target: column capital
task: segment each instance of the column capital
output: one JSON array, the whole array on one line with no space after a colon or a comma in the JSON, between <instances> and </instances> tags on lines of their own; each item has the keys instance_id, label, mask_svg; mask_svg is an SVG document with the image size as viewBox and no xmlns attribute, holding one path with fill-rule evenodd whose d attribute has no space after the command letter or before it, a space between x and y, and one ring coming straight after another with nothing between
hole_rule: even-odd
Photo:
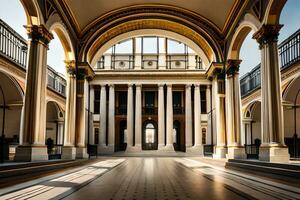
<instances>
[{"instance_id":1,"label":"column capital","mask_svg":"<svg viewBox=\"0 0 300 200\"><path fill-rule=\"evenodd\" d=\"M273 25L264 24L255 34L254 32L253 39L256 39L260 46L266 44L279 41L278 40L279 32L283 25L279 24Z\"/></svg>"},{"instance_id":2,"label":"column capital","mask_svg":"<svg viewBox=\"0 0 300 200\"><path fill-rule=\"evenodd\" d=\"M48 46L49 42L54 38L53 36L44 25L27 25L29 26L25 26L29 39L33 40L31 41L41 42L45 45Z\"/></svg>"},{"instance_id":3,"label":"column capital","mask_svg":"<svg viewBox=\"0 0 300 200\"><path fill-rule=\"evenodd\" d=\"M77 76L78 80L84 80L85 78L92 79L94 76L95 75L93 70L90 65L86 62L79 62L78 65L78 69Z\"/></svg>"},{"instance_id":4,"label":"column capital","mask_svg":"<svg viewBox=\"0 0 300 200\"><path fill-rule=\"evenodd\" d=\"M211 87L211 85L206 85L206 89L210 89Z\"/></svg>"},{"instance_id":5,"label":"column capital","mask_svg":"<svg viewBox=\"0 0 300 200\"><path fill-rule=\"evenodd\" d=\"M196 88L199 88L201 86L199 85L201 84L198 83L194 84L195 89Z\"/></svg>"},{"instance_id":6,"label":"column capital","mask_svg":"<svg viewBox=\"0 0 300 200\"><path fill-rule=\"evenodd\" d=\"M168 88L173 86L172 85L171 83L170 83L168 83L166 84Z\"/></svg>"},{"instance_id":7,"label":"column capital","mask_svg":"<svg viewBox=\"0 0 300 200\"><path fill-rule=\"evenodd\" d=\"M116 86L113 84L109 84L109 88L114 88Z\"/></svg>"},{"instance_id":8,"label":"column capital","mask_svg":"<svg viewBox=\"0 0 300 200\"><path fill-rule=\"evenodd\" d=\"M105 88L106 86L106 84L100 84L101 89L102 88Z\"/></svg>"},{"instance_id":9,"label":"column capital","mask_svg":"<svg viewBox=\"0 0 300 200\"><path fill-rule=\"evenodd\" d=\"M135 84L135 87L140 89L142 86L142 84Z\"/></svg>"},{"instance_id":10,"label":"column capital","mask_svg":"<svg viewBox=\"0 0 300 200\"><path fill-rule=\"evenodd\" d=\"M165 86L165 84L161 83L159 83L158 86L160 88Z\"/></svg>"},{"instance_id":11,"label":"column capital","mask_svg":"<svg viewBox=\"0 0 300 200\"><path fill-rule=\"evenodd\" d=\"M67 73L70 75L76 75L76 64L75 60L69 60L67 61L68 60L64 61L66 65Z\"/></svg>"},{"instance_id":12,"label":"column capital","mask_svg":"<svg viewBox=\"0 0 300 200\"><path fill-rule=\"evenodd\" d=\"M232 75L238 73L239 71L240 64L242 60L228 59L230 60L227 60L226 70L226 74L228 75Z\"/></svg>"},{"instance_id":13,"label":"column capital","mask_svg":"<svg viewBox=\"0 0 300 200\"><path fill-rule=\"evenodd\" d=\"M186 84L185 87L187 89L191 89L192 84Z\"/></svg>"},{"instance_id":14,"label":"column capital","mask_svg":"<svg viewBox=\"0 0 300 200\"><path fill-rule=\"evenodd\" d=\"M128 88L132 88L134 84L133 83L129 83L128 86Z\"/></svg>"}]
</instances>

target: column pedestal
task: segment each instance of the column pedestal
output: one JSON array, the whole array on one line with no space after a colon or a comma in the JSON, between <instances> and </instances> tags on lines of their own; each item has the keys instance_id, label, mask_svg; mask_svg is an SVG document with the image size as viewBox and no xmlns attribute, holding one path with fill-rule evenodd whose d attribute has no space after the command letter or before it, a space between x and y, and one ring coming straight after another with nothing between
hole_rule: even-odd
<instances>
[{"instance_id":1,"label":"column pedestal","mask_svg":"<svg viewBox=\"0 0 300 200\"><path fill-rule=\"evenodd\" d=\"M288 150L288 148L283 146L273 145L261 145L261 147L259 149L259 160L261 161L272 162L285 163L289 163L290 158Z\"/></svg>"},{"instance_id":2,"label":"column pedestal","mask_svg":"<svg viewBox=\"0 0 300 200\"><path fill-rule=\"evenodd\" d=\"M229 159L246 159L246 157L245 148L241 146L229 146L228 149L228 153L227 151L226 158Z\"/></svg>"},{"instance_id":3,"label":"column pedestal","mask_svg":"<svg viewBox=\"0 0 300 200\"><path fill-rule=\"evenodd\" d=\"M226 146L217 146L215 149L215 153L213 154L213 158L217 158L218 159L222 158L226 158L227 150Z\"/></svg>"},{"instance_id":4,"label":"column pedestal","mask_svg":"<svg viewBox=\"0 0 300 200\"><path fill-rule=\"evenodd\" d=\"M175 152L174 147L172 144L169 144L161 146L158 150L162 152Z\"/></svg>"},{"instance_id":5,"label":"column pedestal","mask_svg":"<svg viewBox=\"0 0 300 200\"><path fill-rule=\"evenodd\" d=\"M191 146L193 147L186 148L186 153L198 155L203 155L203 145L199 144L197 145Z\"/></svg>"},{"instance_id":6,"label":"column pedestal","mask_svg":"<svg viewBox=\"0 0 300 200\"><path fill-rule=\"evenodd\" d=\"M101 155L110 155L114 153L114 145L107 145L107 146L104 144L100 144L102 145L98 145L98 154Z\"/></svg>"},{"instance_id":7,"label":"column pedestal","mask_svg":"<svg viewBox=\"0 0 300 200\"><path fill-rule=\"evenodd\" d=\"M76 147L76 158L78 159L82 159L89 158L89 156L87 152L87 148L85 147Z\"/></svg>"},{"instance_id":8,"label":"column pedestal","mask_svg":"<svg viewBox=\"0 0 300 200\"><path fill-rule=\"evenodd\" d=\"M20 161L24 162L37 161L48 160L48 156L47 147L45 146L19 146L16 148L16 152L15 161L19 162Z\"/></svg>"},{"instance_id":9,"label":"column pedestal","mask_svg":"<svg viewBox=\"0 0 300 200\"><path fill-rule=\"evenodd\" d=\"M66 160L75 160L76 158L76 148L72 146L64 146L62 150L62 154L61 159Z\"/></svg>"}]
</instances>

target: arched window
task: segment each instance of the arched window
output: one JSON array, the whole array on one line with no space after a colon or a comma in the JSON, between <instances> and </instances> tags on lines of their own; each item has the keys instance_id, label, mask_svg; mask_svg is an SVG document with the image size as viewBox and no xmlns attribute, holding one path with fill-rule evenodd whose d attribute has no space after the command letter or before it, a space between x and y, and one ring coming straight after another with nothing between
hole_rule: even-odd
<instances>
[{"instance_id":1,"label":"arched window","mask_svg":"<svg viewBox=\"0 0 300 200\"><path fill-rule=\"evenodd\" d=\"M146 143L154 143L155 141L155 128L153 124L152 123L148 123L146 126L145 133Z\"/></svg>"},{"instance_id":2,"label":"arched window","mask_svg":"<svg viewBox=\"0 0 300 200\"><path fill-rule=\"evenodd\" d=\"M202 144L206 144L206 128L202 128Z\"/></svg>"}]
</instances>

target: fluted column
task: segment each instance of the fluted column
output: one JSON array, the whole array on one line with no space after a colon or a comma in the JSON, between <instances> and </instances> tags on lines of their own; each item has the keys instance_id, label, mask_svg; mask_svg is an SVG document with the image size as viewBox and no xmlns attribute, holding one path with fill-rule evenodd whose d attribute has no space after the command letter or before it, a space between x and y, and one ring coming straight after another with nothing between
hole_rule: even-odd
<instances>
[{"instance_id":1,"label":"fluted column","mask_svg":"<svg viewBox=\"0 0 300 200\"><path fill-rule=\"evenodd\" d=\"M76 111L75 113L76 107L76 78L75 61L69 61L71 62L66 62L67 72L67 82L66 97L66 101L65 122L64 144L64 145L62 153L62 159L75 159L76 155L75 142L75 131Z\"/></svg>"},{"instance_id":2,"label":"fluted column","mask_svg":"<svg viewBox=\"0 0 300 200\"><path fill-rule=\"evenodd\" d=\"M172 86L171 84L167 84L167 102L166 125L167 126L166 129L167 140L166 141L166 149L172 151L174 151L173 142L173 101L172 90Z\"/></svg>"},{"instance_id":3,"label":"fluted column","mask_svg":"<svg viewBox=\"0 0 300 200\"><path fill-rule=\"evenodd\" d=\"M76 109L76 123L75 136L76 154L76 158L88 158L87 149L87 131L88 123L87 119L88 115L87 109L87 96L89 91L88 90L88 79L90 79L91 78L88 72L90 68L88 64L86 63L81 63L78 65L77 74L77 88Z\"/></svg>"},{"instance_id":4,"label":"fluted column","mask_svg":"<svg viewBox=\"0 0 300 200\"><path fill-rule=\"evenodd\" d=\"M92 112L93 114L91 115L92 117L91 121L92 120L93 122L94 109L94 87L92 84L90 87L90 102L89 100L90 108L90 112ZM94 129L92 126L90 129L89 141L89 145L90 144L94 145L95 143L95 136Z\"/></svg>"},{"instance_id":5,"label":"fluted column","mask_svg":"<svg viewBox=\"0 0 300 200\"><path fill-rule=\"evenodd\" d=\"M195 143L194 145L195 147L200 146L200 147L202 151L202 138L201 121L201 101L200 90L200 86L199 84L195 84L194 91L194 125Z\"/></svg>"},{"instance_id":6,"label":"fluted column","mask_svg":"<svg viewBox=\"0 0 300 200\"><path fill-rule=\"evenodd\" d=\"M15 160L20 161L48 160L47 148L45 145L46 119L46 101L47 67L47 54L48 44L53 37L51 33L42 25L33 25L26 27L29 38L29 46L27 62L26 84L24 102L24 112L22 116L22 126L23 130L20 132L23 134L22 139L22 145L16 149L16 155Z\"/></svg>"},{"instance_id":7,"label":"fluted column","mask_svg":"<svg viewBox=\"0 0 300 200\"><path fill-rule=\"evenodd\" d=\"M165 114L164 91L164 84L159 84L158 87L158 149L161 149L165 147Z\"/></svg>"},{"instance_id":8,"label":"fluted column","mask_svg":"<svg viewBox=\"0 0 300 200\"><path fill-rule=\"evenodd\" d=\"M100 98L100 127L99 131L98 152L101 154L106 152L106 141L107 123L107 100L106 85L104 84L101 85Z\"/></svg>"},{"instance_id":9,"label":"fluted column","mask_svg":"<svg viewBox=\"0 0 300 200\"><path fill-rule=\"evenodd\" d=\"M114 85L110 84L112 85L109 85L109 97L108 114L108 152L112 153L114 152L115 138L115 92Z\"/></svg>"},{"instance_id":10,"label":"fluted column","mask_svg":"<svg viewBox=\"0 0 300 200\"><path fill-rule=\"evenodd\" d=\"M187 84L185 88L185 137L186 135L185 144L186 148L188 148L192 147L193 143L192 130L192 110L191 93L191 85L189 84Z\"/></svg>"},{"instance_id":11,"label":"fluted column","mask_svg":"<svg viewBox=\"0 0 300 200\"><path fill-rule=\"evenodd\" d=\"M227 158L232 159L242 159L246 158L245 149L241 145L241 100L240 91L239 72L238 74L239 68L240 60L227 60L226 77L226 127L228 147L228 151Z\"/></svg>"},{"instance_id":12,"label":"fluted column","mask_svg":"<svg viewBox=\"0 0 300 200\"><path fill-rule=\"evenodd\" d=\"M284 143L283 116L281 82L280 70L278 58L278 47L277 45L279 32L282 26L283 25L263 25L259 31L254 34L253 38L257 40L260 45L261 53L261 88L262 100L261 102L262 142L259 153L259 159L263 161L278 162L289 162L289 155L288 150Z\"/></svg>"},{"instance_id":13,"label":"fluted column","mask_svg":"<svg viewBox=\"0 0 300 200\"><path fill-rule=\"evenodd\" d=\"M142 124L142 85L140 84L136 84L136 98L135 104L136 102L135 111L135 151L139 151L141 150L141 146Z\"/></svg>"},{"instance_id":14,"label":"fluted column","mask_svg":"<svg viewBox=\"0 0 300 200\"><path fill-rule=\"evenodd\" d=\"M131 84L128 85L127 102L127 151L131 149L133 146L133 123L134 118L133 99L133 85Z\"/></svg>"}]
</instances>

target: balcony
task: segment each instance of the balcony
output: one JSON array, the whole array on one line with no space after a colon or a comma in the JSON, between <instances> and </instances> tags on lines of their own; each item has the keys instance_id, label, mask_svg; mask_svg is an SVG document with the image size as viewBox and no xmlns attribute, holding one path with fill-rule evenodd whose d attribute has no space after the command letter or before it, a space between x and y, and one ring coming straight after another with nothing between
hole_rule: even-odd
<instances>
[{"instance_id":1,"label":"balcony","mask_svg":"<svg viewBox=\"0 0 300 200\"><path fill-rule=\"evenodd\" d=\"M127 105L121 105L117 107L116 106L115 113L117 115L127 115Z\"/></svg>"},{"instance_id":2,"label":"balcony","mask_svg":"<svg viewBox=\"0 0 300 200\"><path fill-rule=\"evenodd\" d=\"M173 114L176 115L180 115L185 114L185 110L184 107L173 106Z\"/></svg>"},{"instance_id":3,"label":"balcony","mask_svg":"<svg viewBox=\"0 0 300 200\"><path fill-rule=\"evenodd\" d=\"M0 56L6 58L17 66L26 71L27 66L27 53L28 49L26 40L16 32L7 24L2 20L0 18ZM48 74L48 81L47 86L64 97L65 97L66 93L65 89L66 85L66 81L62 75L57 72L52 68L49 66L47 66L48 70L47 72Z\"/></svg>"},{"instance_id":4,"label":"balcony","mask_svg":"<svg viewBox=\"0 0 300 200\"><path fill-rule=\"evenodd\" d=\"M291 66L296 63L300 61L300 29L297 31L281 43L278 47L279 57L281 65L280 67L281 71L288 69ZM247 96L261 87L261 73L260 64L257 66L248 73L241 77L240 81L241 89L241 94L242 98Z\"/></svg>"}]
</instances>

